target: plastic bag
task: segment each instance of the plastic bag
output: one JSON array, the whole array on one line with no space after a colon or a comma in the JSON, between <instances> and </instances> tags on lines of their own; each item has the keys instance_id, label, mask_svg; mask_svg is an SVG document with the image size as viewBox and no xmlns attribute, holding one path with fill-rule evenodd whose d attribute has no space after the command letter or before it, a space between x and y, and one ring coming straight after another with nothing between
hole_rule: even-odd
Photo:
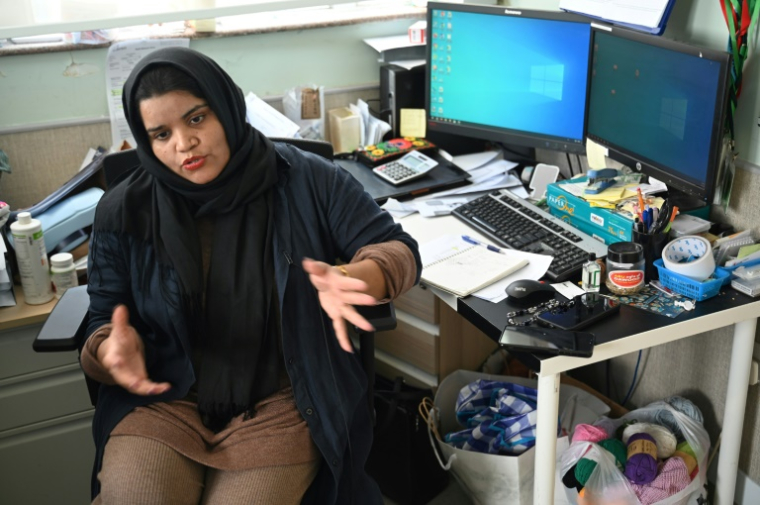
<instances>
[{"instance_id":1,"label":"plastic bag","mask_svg":"<svg viewBox=\"0 0 760 505\"><path fill-rule=\"evenodd\" d=\"M574 442L561 456L561 476L565 475L582 457L589 457L597 461L596 467L591 474L584 488L584 497L579 497L578 490L565 488L568 499L573 503L588 505L604 504L609 505L641 505L628 479L618 468L611 454L596 444L588 442ZM701 424L675 409L666 402L655 402L643 408L632 411L618 419L601 418L595 425L604 428L612 437L619 427L630 421L642 422L658 424L657 413L663 410L669 410L681 431L683 439L688 442L697 457L698 473L690 483L681 491L663 500L656 502L657 505L677 505L690 503L692 496L703 492L706 481L707 461L710 449L709 435Z\"/></svg>"},{"instance_id":2,"label":"plastic bag","mask_svg":"<svg viewBox=\"0 0 760 505\"><path fill-rule=\"evenodd\" d=\"M286 116L300 126L299 134L302 138L314 140L325 140L325 120L324 89L322 86L310 85L308 86L299 86L287 90L282 100L283 110Z\"/></svg>"}]
</instances>

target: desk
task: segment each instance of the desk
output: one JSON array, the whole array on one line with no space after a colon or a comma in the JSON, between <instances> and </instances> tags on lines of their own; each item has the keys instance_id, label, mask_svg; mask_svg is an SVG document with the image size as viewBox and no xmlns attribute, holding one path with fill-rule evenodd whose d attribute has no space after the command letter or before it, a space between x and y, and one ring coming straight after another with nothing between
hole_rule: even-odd
<instances>
[{"instance_id":1,"label":"desk","mask_svg":"<svg viewBox=\"0 0 760 505\"><path fill-rule=\"evenodd\" d=\"M588 327L588 331L595 333L597 341L592 359L560 356L535 361L533 365L538 374L538 413L534 492L534 502L538 505L551 505L554 494L554 477L556 461L556 427L560 373L648 348L686 338L734 324L734 334L723 422L722 444L719 458L716 494L713 504L732 505L737 473L746 400L757 320L760 315L760 301L725 287L720 295L698 304L694 311L683 313L674 319L648 313L623 305L619 314ZM455 299L457 311L492 339L497 341L506 323L506 313L511 310L506 301L496 304L472 297ZM477 233L453 216L425 219L416 214L397 220L421 244L443 234ZM451 304L453 295L440 293L444 300Z\"/></svg>"}]
</instances>

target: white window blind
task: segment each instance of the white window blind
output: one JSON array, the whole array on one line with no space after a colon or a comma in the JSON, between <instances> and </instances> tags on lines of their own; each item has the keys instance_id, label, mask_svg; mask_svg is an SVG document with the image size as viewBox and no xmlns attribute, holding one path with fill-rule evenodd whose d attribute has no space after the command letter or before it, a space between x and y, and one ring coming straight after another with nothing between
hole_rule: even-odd
<instances>
[{"instance_id":1,"label":"white window blind","mask_svg":"<svg viewBox=\"0 0 760 505\"><path fill-rule=\"evenodd\" d=\"M356 3L356 0L0 0L0 39L58 33L75 32L198 19L207 19L268 11L292 9L329 5Z\"/></svg>"}]
</instances>

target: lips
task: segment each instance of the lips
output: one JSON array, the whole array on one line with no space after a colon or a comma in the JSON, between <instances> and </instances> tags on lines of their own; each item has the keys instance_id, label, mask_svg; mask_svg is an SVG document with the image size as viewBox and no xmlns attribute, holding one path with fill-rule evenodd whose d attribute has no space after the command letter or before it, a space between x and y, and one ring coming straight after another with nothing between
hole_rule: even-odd
<instances>
[{"instance_id":1,"label":"lips","mask_svg":"<svg viewBox=\"0 0 760 505\"><path fill-rule=\"evenodd\" d=\"M193 171L199 169L205 164L206 160L206 156L194 156L183 161L182 168L185 170Z\"/></svg>"}]
</instances>

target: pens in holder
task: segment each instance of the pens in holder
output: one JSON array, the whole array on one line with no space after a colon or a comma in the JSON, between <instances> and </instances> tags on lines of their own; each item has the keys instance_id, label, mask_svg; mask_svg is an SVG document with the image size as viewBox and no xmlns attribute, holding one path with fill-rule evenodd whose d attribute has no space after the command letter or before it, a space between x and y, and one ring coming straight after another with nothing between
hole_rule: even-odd
<instances>
[{"instance_id":1,"label":"pens in holder","mask_svg":"<svg viewBox=\"0 0 760 505\"><path fill-rule=\"evenodd\" d=\"M506 254L506 252L499 248L489 244L484 243L478 240L466 235L462 235L462 238L465 242L487 248L489 250L497 253Z\"/></svg>"}]
</instances>

